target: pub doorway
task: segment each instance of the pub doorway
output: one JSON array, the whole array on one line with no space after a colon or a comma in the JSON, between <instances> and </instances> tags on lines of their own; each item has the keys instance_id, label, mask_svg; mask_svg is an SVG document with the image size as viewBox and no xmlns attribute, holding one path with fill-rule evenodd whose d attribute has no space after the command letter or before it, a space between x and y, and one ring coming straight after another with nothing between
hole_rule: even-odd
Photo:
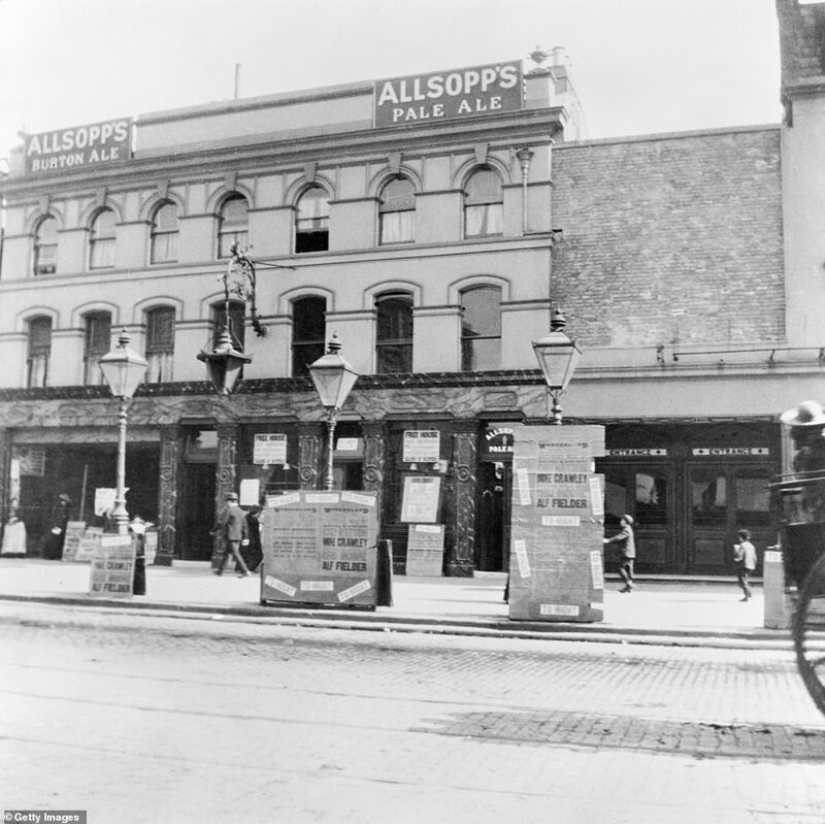
<instances>
[{"instance_id":1,"label":"pub doorway","mask_svg":"<svg viewBox=\"0 0 825 824\"><path fill-rule=\"evenodd\" d=\"M188 561L210 561L213 555L214 541L212 534L216 515L215 502L217 491L216 475L217 471L218 447L217 432L212 428L193 428L186 433L177 522L177 558Z\"/></svg>"},{"instance_id":2,"label":"pub doorway","mask_svg":"<svg viewBox=\"0 0 825 824\"><path fill-rule=\"evenodd\" d=\"M509 570L512 479L511 463L498 461L489 461L479 464L479 508L475 566L480 571L505 571Z\"/></svg>"}]
</instances>

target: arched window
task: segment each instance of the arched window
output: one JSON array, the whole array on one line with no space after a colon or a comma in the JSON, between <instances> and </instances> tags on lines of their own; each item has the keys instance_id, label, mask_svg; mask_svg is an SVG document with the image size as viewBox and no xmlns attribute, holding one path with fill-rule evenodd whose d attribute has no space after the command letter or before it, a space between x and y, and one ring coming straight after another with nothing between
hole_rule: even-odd
<instances>
[{"instance_id":1,"label":"arched window","mask_svg":"<svg viewBox=\"0 0 825 824\"><path fill-rule=\"evenodd\" d=\"M236 242L241 249L245 249L248 244L248 203L245 197L236 194L227 198L222 204L219 223L218 254L220 258L227 258L231 256L231 247Z\"/></svg>"},{"instance_id":2,"label":"arched window","mask_svg":"<svg viewBox=\"0 0 825 824\"><path fill-rule=\"evenodd\" d=\"M95 312L85 315L84 366L84 385L91 385L106 384L98 362L101 357L110 351L111 337L111 314L107 312Z\"/></svg>"},{"instance_id":3,"label":"arched window","mask_svg":"<svg viewBox=\"0 0 825 824\"><path fill-rule=\"evenodd\" d=\"M402 292L392 292L376 297L377 321L376 346L376 374L404 373L413 372L413 300L410 294Z\"/></svg>"},{"instance_id":4,"label":"arched window","mask_svg":"<svg viewBox=\"0 0 825 824\"><path fill-rule=\"evenodd\" d=\"M52 322L50 317L40 316L28 320L27 383L27 387L33 388L44 387L48 385L49 360L51 348Z\"/></svg>"},{"instance_id":5,"label":"arched window","mask_svg":"<svg viewBox=\"0 0 825 824\"><path fill-rule=\"evenodd\" d=\"M315 186L306 190L298 200L296 212L295 237L295 253L301 253L327 251L329 247L329 201L327 193L322 187Z\"/></svg>"},{"instance_id":6,"label":"arched window","mask_svg":"<svg viewBox=\"0 0 825 824\"><path fill-rule=\"evenodd\" d=\"M462 321L462 371L481 371L501 368L501 288L493 286L481 286L468 289L461 293Z\"/></svg>"},{"instance_id":7,"label":"arched window","mask_svg":"<svg viewBox=\"0 0 825 824\"><path fill-rule=\"evenodd\" d=\"M94 269L113 267L115 262L115 243L116 239L115 226L115 213L110 209L106 209L99 211L92 223L90 241L90 267Z\"/></svg>"},{"instance_id":8,"label":"arched window","mask_svg":"<svg viewBox=\"0 0 825 824\"><path fill-rule=\"evenodd\" d=\"M501 235L503 222L503 197L501 180L496 172L491 169L483 167L472 174L465 185L464 196L464 237L490 236Z\"/></svg>"},{"instance_id":9,"label":"arched window","mask_svg":"<svg viewBox=\"0 0 825 824\"><path fill-rule=\"evenodd\" d=\"M57 220L51 216L47 216L40 221L37 228L34 241L34 275L41 275L55 274L57 270L57 237L58 227Z\"/></svg>"},{"instance_id":10,"label":"arched window","mask_svg":"<svg viewBox=\"0 0 825 824\"><path fill-rule=\"evenodd\" d=\"M173 262L177 260L178 221L178 210L175 204L167 201L158 207L154 214L151 231L151 263Z\"/></svg>"},{"instance_id":11,"label":"arched window","mask_svg":"<svg viewBox=\"0 0 825 824\"><path fill-rule=\"evenodd\" d=\"M146 358L149 364L145 380L149 383L162 383L172 381L176 313L174 307L163 306L154 308L146 312Z\"/></svg>"},{"instance_id":12,"label":"arched window","mask_svg":"<svg viewBox=\"0 0 825 824\"><path fill-rule=\"evenodd\" d=\"M399 177L388 182L382 190L379 209L380 231L380 244L386 244L412 242L414 238L415 220L415 193L413 183L407 178Z\"/></svg>"},{"instance_id":13,"label":"arched window","mask_svg":"<svg viewBox=\"0 0 825 824\"><path fill-rule=\"evenodd\" d=\"M293 377L309 375L308 366L325 353L326 327L326 301L323 297L307 296L293 301L292 306L293 327L292 338L292 373Z\"/></svg>"}]
</instances>

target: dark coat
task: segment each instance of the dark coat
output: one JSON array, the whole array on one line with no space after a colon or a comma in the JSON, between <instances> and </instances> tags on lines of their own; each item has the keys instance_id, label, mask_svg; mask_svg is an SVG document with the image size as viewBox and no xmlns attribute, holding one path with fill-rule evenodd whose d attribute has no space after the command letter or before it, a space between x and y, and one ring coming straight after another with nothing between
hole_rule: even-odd
<instances>
[{"instance_id":1,"label":"dark coat","mask_svg":"<svg viewBox=\"0 0 825 824\"><path fill-rule=\"evenodd\" d=\"M229 541L241 541L247 539L248 533L246 514L236 502L231 503L219 514L217 526L217 531L220 536Z\"/></svg>"},{"instance_id":2,"label":"dark coat","mask_svg":"<svg viewBox=\"0 0 825 824\"><path fill-rule=\"evenodd\" d=\"M635 538L632 527L628 525L624 525L619 533L605 542L608 544L616 544L619 552L625 558L636 558Z\"/></svg>"}]
</instances>

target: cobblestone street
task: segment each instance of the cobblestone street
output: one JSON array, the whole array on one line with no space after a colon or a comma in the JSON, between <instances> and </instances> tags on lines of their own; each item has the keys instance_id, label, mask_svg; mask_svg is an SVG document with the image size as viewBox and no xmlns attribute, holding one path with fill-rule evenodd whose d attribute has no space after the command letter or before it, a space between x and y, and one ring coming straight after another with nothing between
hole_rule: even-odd
<instances>
[{"instance_id":1,"label":"cobblestone street","mask_svg":"<svg viewBox=\"0 0 825 824\"><path fill-rule=\"evenodd\" d=\"M825 722L808 699L788 651L687 648L369 632L261 625L236 621L129 615L30 605L0 605L0 666L3 809L86 809L90 824L209 821L328 822L500 822L820 822L825 820Z\"/></svg>"}]
</instances>

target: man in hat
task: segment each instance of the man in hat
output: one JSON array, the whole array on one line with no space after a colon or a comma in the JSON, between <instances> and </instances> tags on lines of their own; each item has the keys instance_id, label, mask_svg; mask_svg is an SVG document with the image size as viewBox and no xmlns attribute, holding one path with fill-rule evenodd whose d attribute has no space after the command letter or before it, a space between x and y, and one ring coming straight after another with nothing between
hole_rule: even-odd
<instances>
[{"instance_id":1,"label":"man in hat","mask_svg":"<svg viewBox=\"0 0 825 824\"><path fill-rule=\"evenodd\" d=\"M44 559L55 560L62 560L63 548L67 524L70 518L71 497L64 492L58 495L51 513L51 528L45 539L42 552Z\"/></svg>"},{"instance_id":2,"label":"man in hat","mask_svg":"<svg viewBox=\"0 0 825 824\"><path fill-rule=\"evenodd\" d=\"M218 576L222 575L230 555L235 558L238 577L247 577L250 573L240 551L240 546L248 544L247 520L244 512L239 505L237 493L231 492L226 495L226 505L217 518L216 527L214 531L219 537L221 543L219 563L214 572Z\"/></svg>"},{"instance_id":3,"label":"man in hat","mask_svg":"<svg viewBox=\"0 0 825 824\"><path fill-rule=\"evenodd\" d=\"M633 570L636 554L633 527L634 519L628 514L624 514L620 520L620 532L611 538L603 540L605 545L616 544L619 554L619 574L625 585L619 591L623 593L630 593L634 587L634 579Z\"/></svg>"}]
</instances>

